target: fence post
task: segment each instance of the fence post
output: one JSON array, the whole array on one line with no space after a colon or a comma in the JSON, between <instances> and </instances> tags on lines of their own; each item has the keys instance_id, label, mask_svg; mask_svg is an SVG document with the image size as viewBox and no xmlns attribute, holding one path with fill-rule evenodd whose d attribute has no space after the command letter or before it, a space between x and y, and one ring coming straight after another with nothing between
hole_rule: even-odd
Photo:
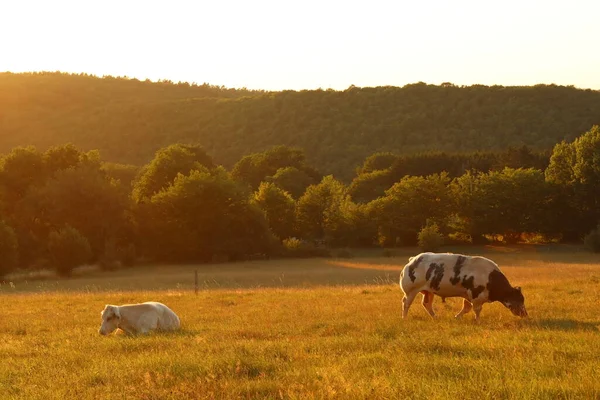
<instances>
[{"instance_id":1,"label":"fence post","mask_svg":"<svg viewBox=\"0 0 600 400\"><path fill-rule=\"evenodd\" d=\"M197 297L198 293L198 271L196 268L195 273L195 286L194 284L195 290L195 294Z\"/></svg>"}]
</instances>

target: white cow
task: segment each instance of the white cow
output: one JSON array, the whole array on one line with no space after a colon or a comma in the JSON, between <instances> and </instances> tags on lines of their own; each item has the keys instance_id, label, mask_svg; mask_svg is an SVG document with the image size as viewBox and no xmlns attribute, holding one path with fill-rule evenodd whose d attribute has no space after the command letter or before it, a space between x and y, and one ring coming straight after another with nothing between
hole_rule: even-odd
<instances>
[{"instance_id":1,"label":"white cow","mask_svg":"<svg viewBox=\"0 0 600 400\"><path fill-rule=\"evenodd\" d=\"M458 318L473 309L477 321L484 303L498 301L511 310L513 314L522 317L526 317L527 313L520 287L512 287L496 263L484 257L445 253L422 253L414 257L411 257L403 269L400 278L400 286L404 293L402 318L406 318L409 309L417 294L422 292L423 296L422 304L431 316L435 316L432 306L434 294L443 297L463 297L463 309L455 316Z\"/></svg>"},{"instance_id":2,"label":"white cow","mask_svg":"<svg viewBox=\"0 0 600 400\"><path fill-rule=\"evenodd\" d=\"M180 322L179 318L172 310L162 303L156 302L147 302L138 304L128 304L120 306L110 305L106 305L104 309L101 313L102 317L102 324L98 332L103 335L108 335L118 328L131 335L138 334L145 334L153 330L166 331L176 330L180 328Z\"/></svg>"}]
</instances>

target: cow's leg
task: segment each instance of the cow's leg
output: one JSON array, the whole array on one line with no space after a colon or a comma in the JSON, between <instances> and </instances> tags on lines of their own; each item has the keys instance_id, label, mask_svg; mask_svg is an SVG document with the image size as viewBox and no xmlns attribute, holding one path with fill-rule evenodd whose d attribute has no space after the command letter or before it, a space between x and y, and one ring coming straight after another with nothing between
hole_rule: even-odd
<instances>
[{"instance_id":1,"label":"cow's leg","mask_svg":"<svg viewBox=\"0 0 600 400\"><path fill-rule=\"evenodd\" d=\"M472 304L466 299L464 299L463 302L463 307L461 311L457 314L456 313L455 318L459 318L470 311L471 311L472 307Z\"/></svg>"},{"instance_id":2,"label":"cow's leg","mask_svg":"<svg viewBox=\"0 0 600 400\"><path fill-rule=\"evenodd\" d=\"M424 294L423 295L422 302L423 307L424 307L431 317L435 317L435 313L432 306L434 297L434 294L430 292L424 291L420 293Z\"/></svg>"},{"instance_id":3,"label":"cow's leg","mask_svg":"<svg viewBox=\"0 0 600 400\"><path fill-rule=\"evenodd\" d=\"M417 291L413 291L409 293L404 295L402 302L403 302L403 308L402 317L403 319L407 317L408 311L417 294L420 293Z\"/></svg>"},{"instance_id":4,"label":"cow's leg","mask_svg":"<svg viewBox=\"0 0 600 400\"><path fill-rule=\"evenodd\" d=\"M483 303L482 303L477 302L473 303L473 308L475 315L475 320L478 321L479 319L480 311L481 313Z\"/></svg>"}]
</instances>

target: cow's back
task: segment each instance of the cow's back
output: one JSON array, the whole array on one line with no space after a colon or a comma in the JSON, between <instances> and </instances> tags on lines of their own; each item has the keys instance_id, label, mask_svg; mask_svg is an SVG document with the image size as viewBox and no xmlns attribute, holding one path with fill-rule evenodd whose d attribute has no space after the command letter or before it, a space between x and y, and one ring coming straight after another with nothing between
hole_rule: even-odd
<instances>
[{"instance_id":1,"label":"cow's back","mask_svg":"<svg viewBox=\"0 0 600 400\"><path fill-rule=\"evenodd\" d=\"M158 315L158 328L162 330L169 330L178 329L180 326L180 319L169 307L162 303L158 302L146 302L142 304L151 306L155 309Z\"/></svg>"},{"instance_id":2,"label":"cow's back","mask_svg":"<svg viewBox=\"0 0 600 400\"><path fill-rule=\"evenodd\" d=\"M410 259L402 271L400 282L401 289L406 293L416 290L423 291L428 291L444 297L457 297L476 298L482 295L487 296L486 284L490 273L494 270L499 270L497 264L487 258L476 256L468 256L460 254L442 253L422 253Z\"/></svg>"}]
</instances>

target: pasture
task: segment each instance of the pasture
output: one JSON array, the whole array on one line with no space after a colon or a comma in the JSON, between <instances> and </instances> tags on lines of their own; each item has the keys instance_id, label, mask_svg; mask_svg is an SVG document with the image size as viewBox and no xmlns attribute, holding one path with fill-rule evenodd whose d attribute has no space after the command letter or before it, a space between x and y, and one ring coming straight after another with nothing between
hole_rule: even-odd
<instances>
[{"instance_id":1,"label":"pasture","mask_svg":"<svg viewBox=\"0 0 600 400\"><path fill-rule=\"evenodd\" d=\"M450 251L486 255L497 262L512 284L522 286L530 318L519 319L498 303L484 305L480 323L475 324L472 312L459 321L452 317L462 307L459 299L435 299L436 321L430 318L420 304L420 295L411 309L407 321L400 318L402 294L398 286L399 273L408 256L418 253L414 248L398 252L397 257L385 258L372 254L346 259L279 260L196 266L141 266L109 273L83 269L71 279L33 276L17 278L0 286L0 399L101 399L342 398L447 399L451 398L504 399L600 398L600 257L578 251L537 247L448 249ZM100 312L106 303L119 304L151 300L164 302L180 316L183 328L179 333L131 337L118 334L105 337L99 336ZM193 288L193 270L199 269L200 291L196 297Z\"/></svg>"}]
</instances>

